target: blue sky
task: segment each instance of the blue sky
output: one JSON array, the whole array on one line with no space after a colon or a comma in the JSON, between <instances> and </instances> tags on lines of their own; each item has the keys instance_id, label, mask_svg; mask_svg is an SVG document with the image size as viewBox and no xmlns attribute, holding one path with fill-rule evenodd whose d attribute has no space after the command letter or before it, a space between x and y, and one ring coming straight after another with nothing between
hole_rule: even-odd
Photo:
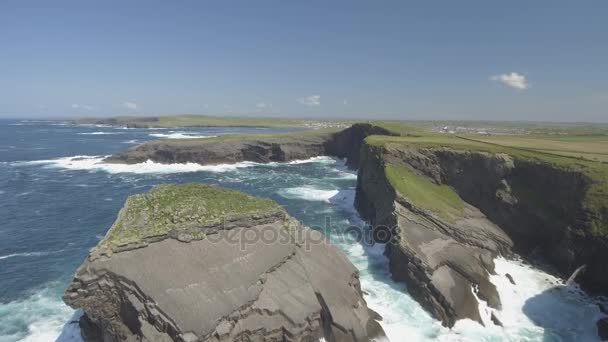
<instances>
[{"instance_id":1,"label":"blue sky","mask_svg":"<svg viewBox=\"0 0 608 342\"><path fill-rule=\"evenodd\" d=\"M197 1L50 1L4 0L0 2L0 117L191 113L286 116L427 119L547 120L554 121L608 121L608 1Z\"/></svg>"}]
</instances>

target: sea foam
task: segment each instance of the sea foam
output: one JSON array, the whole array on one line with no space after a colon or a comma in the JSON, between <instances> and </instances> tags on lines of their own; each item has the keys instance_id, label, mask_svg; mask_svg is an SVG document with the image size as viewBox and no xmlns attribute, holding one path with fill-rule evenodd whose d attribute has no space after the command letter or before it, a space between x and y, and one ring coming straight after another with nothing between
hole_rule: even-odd
<instances>
[{"instance_id":1,"label":"sea foam","mask_svg":"<svg viewBox=\"0 0 608 342\"><path fill-rule=\"evenodd\" d=\"M489 308L485 301L479 299L479 306L485 326L467 319L457 321L452 329L444 328L440 322L429 315L407 292L405 284L395 282L391 277L388 260L384 253L385 246L381 244L367 245L334 235L331 240L346 253L353 264L359 269L361 285L368 306L380 314L383 318L380 322L390 341L443 341L448 342L461 341L537 341L548 340L571 341L599 341L594 323L602 316L598 306L598 299L589 296L575 286L564 286L562 280L519 260L511 260L501 257L495 258L496 274L490 276L490 281L496 285L502 304L501 311ZM336 208L351 212L350 225L364 227L365 225L356 212L354 205L354 190L342 190L328 200ZM504 327L496 325L489 319L492 312L500 319ZM514 278L516 285L511 284L506 276L507 272ZM475 288L470 290L476 295Z\"/></svg>"},{"instance_id":2,"label":"sea foam","mask_svg":"<svg viewBox=\"0 0 608 342\"><path fill-rule=\"evenodd\" d=\"M63 303L55 289L45 288L35 293L26 299L0 304L0 340L8 342L14 341L29 342L46 342L50 341L67 342L82 342L77 326L70 327L71 331L67 332L61 339L57 339L61 334L66 322L75 312ZM14 330L10 327L20 327L22 326L26 327L25 331L21 330Z\"/></svg>"},{"instance_id":3,"label":"sea foam","mask_svg":"<svg viewBox=\"0 0 608 342\"><path fill-rule=\"evenodd\" d=\"M79 135L107 135L124 134L121 132L111 132L98 131L94 132L86 132L76 133Z\"/></svg>"},{"instance_id":4,"label":"sea foam","mask_svg":"<svg viewBox=\"0 0 608 342\"><path fill-rule=\"evenodd\" d=\"M279 190L277 193L282 196L286 198L293 199L300 199L308 201L321 201L329 203L331 198L338 194L340 192L337 190L323 190L308 186L303 186L301 187L287 188Z\"/></svg>"},{"instance_id":5,"label":"sea foam","mask_svg":"<svg viewBox=\"0 0 608 342\"><path fill-rule=\"evenodd\" d=\"M10 162L15 166L31 166L40 165L47 168L55 168L73 170L103 171L114 174L121 173L150 174L161 174L184 173L205 171L210 172L222 172L233 171L244 168L259 166L273 167L288 164L286 163L273 162L271 163L241 162L230 164L202 165L197 163L178 163L166 164L155 162L150 160L141 163L133 164L105 163L104 159L110 156L91 156L82 155L76 156L45 160ZM302 163L325 162L328 160L324 157L322 158L313 158L305 160L301 160L291 161L294 163Z\"/></svg>"},{"instance_id":6,"label":"sea foam","mask_svg":"<svg viewBox=\"0 0 608 342\"><path fill-rule=\"evenodd\" d=\"M149 136L158 138L173 139L191 139L210 138L215 137L217 136L212 136L200 135L195 133L183 132L171 132L167 133L153 133L149 134Z\"/></svg>"}]
</instances>

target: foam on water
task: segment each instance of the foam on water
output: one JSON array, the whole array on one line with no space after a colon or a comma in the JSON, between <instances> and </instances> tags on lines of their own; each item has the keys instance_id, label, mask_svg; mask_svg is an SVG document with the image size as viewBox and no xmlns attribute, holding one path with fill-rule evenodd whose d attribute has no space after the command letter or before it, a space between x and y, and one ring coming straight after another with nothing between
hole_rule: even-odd
<instances>
[{"instance_id":1,"label":"foam on water","mask_svg":"<svg viewBox=\"0 0 608 342\"><path fill-rule=\"evenodd\" d=\"M76 133L79 135L107 135L122 134L122 132L110 132L99 131L95 132L86 132Z\"/></svg>"},{"instance_id":2,"label":"foam on water","mask_svg":"<svg viewBox=\"0 0 608 342\"><path fill-rule=\"evenodd\" d=\"M592 298L576 287L564 286L561 280L518 260L508 260L499 256L495 261L497 274L489 277L496 286L502 302L502 310L495 310L489 307L485 301L479 299L479 307L485 326L471 320L459 320L452 329L445 328L408 295L404 285L393 281L390 274L387 258L383 255L384 245L378 244L371 246L353 241L343 236L336 236L334 231L332 241L346 253L353 264L359 269L361 284L368 306L384 317L380 323L385 330L390 341L551 341L599 341L595 325L597 320L602 317L596 298ZM333 206L351 213L350 225L364 227L363 223L358 216L354 207L354 190L342 190L328 200ZM492 312L500 319L504 327L497 326L489 319ZM507 272L513 277L517 285L512 285L506 276ZM318 201L326 201L321 196ZM477 294L472 287L473 294Z\"/></svg>"},{"instance_id":3,"label":"foam on water","mask_svg":"<svg viewBox=\"0 0 608 342\"><path fill-rule=\"evenodd\" d=\"M316 156L318 157L313 157L308 159L298 160L293 160L286 163L286 164L293 165L303 164L316 163L333 164L337 161L336 160L330 157L324 156Z\"/></svg>"},{"instance_id":4,"label":"foam on water","mask_svg":"<svg viewBox=\"0 0 608 342\"><path fill-rule=\"evenodd\" d=\"M30 257L43 256L56 253L62 252L64 250L58 250L60 251L44 252L34 252L16 253L0 256L0 260L2 260L17 257Z\"/></svg>"},{"instance_id":5,"label":"foam on water","mask_svg":"<svg viewBox=\"0 0 608 342\"><path fill-rule=\"evenodd\" d=\"M215 136L210 136L200 135L195 133L181 132L170 132L166 134L162 133L153 133L149 134L149 136L158 138L173 139L191 139L208 138L217 137Z\"/></svg>"},{"instance_id":6,"label":"foam on water","mask_svg":"<svg viewBox=\"0 0 608 342\"><path fill-rule=\"evenodd\" d=\"M154 173L159 174L182 173L205 171L214 172L221 172L235 170L241 168L254 166L259 164L251 162L244 162L233 164L203 165L195 163L183 163L165 164L154 162L150 160L142 163L132 164L124 164L106 163L102 161L109 156L75 156L55 159L12 163L18 165L44 165L49 168L58 168L72 170L80 170L103 171L114 174L119 173L128 173L143 174Z\"/></svg>"},{"instance_id":7,"label":"foam on water","mask_svg":"<svg viewBox=\"0 0 608 342\"><path fill-rule=\"evenodd\" d=\"M23 300L0 304L0 341L7 342L17 341L30 342L47 342L56 340L60 342L75 342L82 341L77 326L72 325L70 328L73 332L64 334L62 339L57 339L62 332L64 326L68 320L75 312L63 303L54 289L46 288L35 293L29 297Z\"/></svg>"},{"instance_id":8,"label":"foam on water","mask_svg":"<svg viewBox=\"0 0 608 342\"><path fill-rule=\"evenodd\" d=\"M91 156L81 155L47 160L27 161L11 162L10 164L18 166L39 165L43 165L49 168L58 168L72 170L80 170L103 171L114 174L121 173L150 174L148 173L161 174L184 173L205 171L210 172L225 172L255 166L263 166L270 167L288 164L276 162L263 164L254 162L242 162L231 164L203 165L196 163L181 163L165 164L159 163L149 160L143 163L131 164L105 163L103 160L110 156ZM328 161L326 157L317 157L304 160L295 160L288 163L301 164L319 162L324 163Z\"/></svg>"},{"instance_id":9,"label":"foam on water","mask_svg":"<svg viewBox=\"0 0 608 342\"><path fill-rule=\"evenodd\" d=\"M321 201L329 203L331 198L338 194L340 192L337 190L323 190L308 186L304 186L302 187L298 187L282 189L277 192L280 195L286 198L293 199L301 199L309 201Z\"/></svg>"}]
</instances>

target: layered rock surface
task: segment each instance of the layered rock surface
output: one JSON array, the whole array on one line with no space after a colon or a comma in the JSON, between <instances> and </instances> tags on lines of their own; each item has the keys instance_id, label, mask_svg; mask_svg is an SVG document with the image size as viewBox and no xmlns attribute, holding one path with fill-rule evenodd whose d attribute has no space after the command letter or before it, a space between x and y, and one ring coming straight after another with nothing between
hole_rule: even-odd
<instances>
[{"instance_id":1,"label":"layered rock surface","mask_svg":"<svg viewBox=\"0 0 608 342\"><path fill-rule=\"evenodd\" d=\"M213 138L180 140L176 139L163 139L150 141L134 147L106 159L105 162L134 164L144 162L149 160L161 163L196 163L207 165L248 161L263 163L272 162L283 162L300 159L304 159L324 155L329 155L348 159L348 164L356 169L358 163L360 147L366 137L374 134L389 135L396 135L385 129L371 124L354 124L349 128L338 132L318 131L310 131L301 133L253 136L228 136Z\"/></svg>"},{"instance_id":2,"label":"layered rock surface","mask_svg":"<svg viewBox=\"0 0 608 342\"><path fill-rule=\"evenodd\" d=\"M492 260L499 254L508 256L512 250L525 256L540 257L547 261L566 279L578 266L587 265L587 270L576 278L585 289L605 293L608 283L606 264L601 261L608 257L608 244L605 237L593 233L593 216L583 207L585 193L591 180L579 171L568 169L542 161L499 152L487 152L438 146L430 146L402 143L364 144L360 163L356 202L361 215L376 226L386 226L392 231L393 239L386 247L393 276L407 283L409 292L431 312L450 327L459 318L469 318L480 321L477 301L471 290L481 299L496 308L500 307L500 300L493 285L487 279L494 269ZM391 169L396 165L400 167L399 174L410 174L401 185L390 179ZM424 193L433 195L434 200L426 203L418 182L425 182ZM446 200L451 194L459 201L460 207ZM450 193L432 192L447 185Z\"/></svg>"},{"instance_id":3,"label":"layered rock surface","mask_svg":"<svg viewBox=\"0 0 608 342\"><path fill-rule=\"evenodd\" d=\"M328 133L309 133L307 134L300 134L294 137L286 136L247 137L237 138L227 136L216 138L178 140L164 139L151 141L131 148L123 153L107 158L105 162L124 163L132 164L144 162L150 160L161 163L185 163L190 162L204 164L212 164L235 163L245 161L265 163L269 162L288 161L298 159L305 159L325 154L325 143L332 136Z\"/></svg>"},{"instance_id":4,"label":"layered rock surface","mask_svg":"<svg viewBox=\"0 0 608 342\"><path fill-rule=\"evenodd\" d=\"M383 229L391 233L387 239L386 253L389 258L391 271L395 279L406 282L409 292L430 312L450 327L459 319L468 318L482 323L477 296L496 308L500 308L500 299L495 287L489 280L489 274L494 271L493 259L501 252L508 252L512 244L510 238L475 207L464 203L461 214L456 217L446 217L420 206L414 201L398 191L386 177L385 165L387 157L414 163L420 156L417 151L381 151L367 145L362 154L358 182L356 204L363 217L372 223L376 230Z\"/></svg>"},{"instance_id":5,"label":"layered rock surface","mask_svg":"<svg viewBox=\"0 0 608 342\"><path fill-rule=\"evenodd\" d=\"M313 341L323 337L328 341L368 341L384 334L362 297L357 270L338 249L325 240L322 234L302 226L271 201L251 197L238 192L200 184L159 186L150 192L130 199L109 232L78 270L64 297L65 302L74 308L82 308L81 330L87 341Z\"/></svg>"}]
</instances>

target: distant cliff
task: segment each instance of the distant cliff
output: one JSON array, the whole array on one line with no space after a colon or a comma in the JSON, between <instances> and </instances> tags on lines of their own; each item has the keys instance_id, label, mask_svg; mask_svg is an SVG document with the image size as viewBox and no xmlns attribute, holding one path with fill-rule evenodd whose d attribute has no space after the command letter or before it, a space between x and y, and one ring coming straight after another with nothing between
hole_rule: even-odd
<instances>
[{"instance_id":1,"label":"distant cliff","mask_svg":"<svg viewBox=\"0 0 608 342\"><path fill-rule=\"evenodd\" d=\"M385 335L374 317L378 316L368 309L362 295L356 269L338 249L325 240L322 234L302 226L272 201L253 197L239 192L202 184L158 185L148 193L130 196L111 229L78 270L64 297L65 302L74 308L82 308L84 313L80 323L83 336L89 341L252 341L272 340L293 341L315 341L322 337L329 341L366 341Z\"/></svg>"},{"instance_id":2,"label":"distant cliff","mask_svg":"<svg viewBox=\"0 0 608 342\"><path fill-rule=\"evenodd\" d=\"M180 163L193 162L207 165L212 164L233 163L245 161L260 162L282 162L299 159L305 159L322 155L329 155L347 159L350 166L357 168L360 148L364 138L373 134L389 135L396 135L386 129L369 124L355 124L349 128L338 132L331 130L320 130L286 134L264 135L229 135L213 138L178 140L180 139L163 139L150 141L133 147L123 152L105 159L107 162L132 164L144 162L150 160L161 163Z\"/></svg>"}]
</instances>

